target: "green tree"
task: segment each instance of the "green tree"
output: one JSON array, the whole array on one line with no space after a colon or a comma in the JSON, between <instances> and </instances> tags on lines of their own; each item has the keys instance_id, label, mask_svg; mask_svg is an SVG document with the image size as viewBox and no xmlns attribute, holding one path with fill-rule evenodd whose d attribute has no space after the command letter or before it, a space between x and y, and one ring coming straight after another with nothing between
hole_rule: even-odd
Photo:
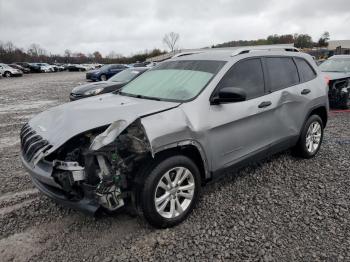
<instances>
[{"instance_id":1,"label":"green tree","mask_svg":"<svg viewBox=\"0 0 350 262\"><path fill-rule=\"evenodd\" d=\"M330 38L330 35L328 31L325 31L319 39L318 42L318 46L321 47L326 47L328 46L328 42Z\"/></svg>"}]
</instances>

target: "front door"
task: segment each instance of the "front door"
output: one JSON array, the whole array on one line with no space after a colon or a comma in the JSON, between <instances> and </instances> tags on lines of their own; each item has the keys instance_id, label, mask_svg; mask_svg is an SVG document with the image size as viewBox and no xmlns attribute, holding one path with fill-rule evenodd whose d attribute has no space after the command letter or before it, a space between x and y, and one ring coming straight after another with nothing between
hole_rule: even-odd
<instances>
[{"instance_id":1,"label":"front door","mask_svg":"<svg viewBox=\"0 0 350 262\"><path fill-rule=\"evenodd\" d=\"M246 158L269 146L273 139L273 113L270 106L271 94L265 93L265 84L262 66L262 62L260 58L250 58L238 62L231 67L218 85L216 92L221 88L228 87L237 87L242 88L247 92L247 97L246 101L215 105L211 105L208 118L211 125L208 135L209 140L213 171L229 166Z\"/></svg>"}]
</instances>

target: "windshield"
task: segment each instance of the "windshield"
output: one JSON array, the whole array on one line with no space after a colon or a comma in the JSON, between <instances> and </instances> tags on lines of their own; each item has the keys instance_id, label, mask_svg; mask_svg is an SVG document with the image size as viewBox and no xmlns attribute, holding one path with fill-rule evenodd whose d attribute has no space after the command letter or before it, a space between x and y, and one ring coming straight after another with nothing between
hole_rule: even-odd
<instances>
[{"instance_id":1,"label":"windshield","mask_svg":"<svg viewBox=\"0 0 350 262\"><path fill-rule=\"evenodd\" d=\"M212 61L198 60L194 61L188 60L182 60L180 61L170 61L161 63L158 67L144 73L139 77L122 88L120 94L140 97L174 101L184 101L189 100L197 96L216 74L221 69L225 63L224 61Z\"/></svg>"},{"instance_id":2,"label":"windshield","mask_svg":"<svg viewBox=\"0 0 350 262\"><path fill-rule=\"evenodd\" d=\"M336 59L330 59L323 62L319 67L323 72L350 72L350 58L341 58L343 59L338 58Z\"/></svg>"},{"instance_id":3,"label":"windshield","mask_svg":"<svg viewBox=\"0 0 350 262\"><path fill-rule=\"evenodd\" d=\"M101 67L97 69L99 70L105 70L109 69L111 65L104 65Z\"/></svg>"},{"instance_id":4,"label":"windshield","mask_svg":"<svg viewBox=\"0 0 350 262\"><path fill-rule=\"evenodd\" d=\"M131 81L132 79L136 77L143 72L138 70L132 69L127 69L125 70L124 70L119 73L118 73L109 79L108 81L117 82L123 82L123 83Z\"/></svg>"}]
</instances>

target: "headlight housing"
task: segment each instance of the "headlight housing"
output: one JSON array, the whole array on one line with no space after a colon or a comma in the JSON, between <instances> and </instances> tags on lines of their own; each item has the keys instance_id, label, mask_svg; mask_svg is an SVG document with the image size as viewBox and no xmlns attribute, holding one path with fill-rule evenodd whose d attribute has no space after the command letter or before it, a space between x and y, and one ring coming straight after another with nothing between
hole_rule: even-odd
<instances>
[{"instance_id":1,"label":"headlight housing","mask_svg":"<svg viewBox=\"0 0 350 262\"><path fill-rule=\"evenodd\" d=\"M102 93L103 88L99 88L91 90L85 92L84 95L88 95L86 96L91 95L96 95L100 93L101 91Z\"/></svg>"}]
</instances>

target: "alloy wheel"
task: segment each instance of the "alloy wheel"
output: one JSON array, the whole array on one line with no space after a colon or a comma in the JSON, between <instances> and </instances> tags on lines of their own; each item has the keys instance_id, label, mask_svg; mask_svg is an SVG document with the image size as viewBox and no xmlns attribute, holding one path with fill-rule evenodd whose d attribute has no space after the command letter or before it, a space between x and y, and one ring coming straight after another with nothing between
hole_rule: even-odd
<instances>
[{"instance_id":1,"label":"alloy wheel","mask_svg":"<svg viewBox=\"0 0 350 262\"><path fill-rule=\"evenodd\" d=\"M309 127L306 136L306 147L309 153L313 154L319 147L320 145L322 133L322 129L320 123L316 121L314 122L312 122Z\"/></svg>"},{"instance_id":2,"label":"alloy wheel","mask_svg":"<svg viewBox=\"0 0 350 262\"><path fill-rule=\"evenodd\" d=\"M160 179L155 191L154 201L156 209L159 215L165 218L173 218L179 216L185 212L190 205L193 199L195 190L195 183L194 176L188 168L182 167L175 167L166 172Z\"/></svg>"}]
</instances>

